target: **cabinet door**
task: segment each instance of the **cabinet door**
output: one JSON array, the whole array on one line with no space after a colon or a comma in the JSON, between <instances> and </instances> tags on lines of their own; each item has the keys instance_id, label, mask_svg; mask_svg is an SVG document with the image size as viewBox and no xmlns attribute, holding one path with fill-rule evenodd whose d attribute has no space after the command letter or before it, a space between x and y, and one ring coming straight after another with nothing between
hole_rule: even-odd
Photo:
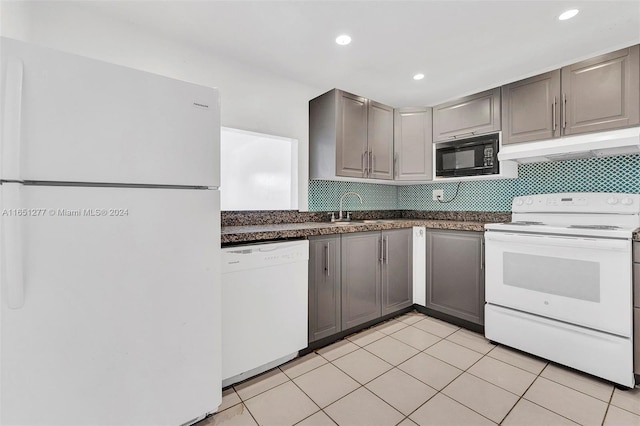
<instances>
[{"instance_id":1,"label":"cabinet door","mask_svg":"<svg viewBox=\"0 0 640 426\"><path fill-rule=\"evenodd\" d=\"M433 136L434 142L443 141L464 137L468 137L478 134L499 131L501 126L500 105L501 100L500 93L500 87L439 105L433 108Z\"/></svg>"},{"instance_id":2,"label":"cabinet door","mask_svg":"<svg viewBox=\"0 0 640 426\"><path fill-rule=\"evenodd\" d=\"M393 118L393 108L383 104L373 101L369 101L368 114L368 148L370 152L370 172L368 177L379 179L393 180Z\"/></svg>"},{"instance_id":3,"label":"cabinet door","mask_svg":"<svg viewBox=\"0 0 640 426\"><path fill-rule=\"evenodd\" d=\"M432 121L432 113L431 108L403 108L395 110L394 121L394 164L395 180L419 180L423 181L432 180L433 168Z\"/></svg>"},{"instance_id":4,"label":"cabinet door","mask_svg":"<svg viewBox=\"0 0 640 426\"><path fill-rule=\"evenodd\" d=\"M484 320L484 281L482 252L483 238L483 233L463 231L430 231L427 234L427 307L483 326Z\"/></svg>"},{"instance_id":5,"label":"cabinet door","mask_svg":"<svg viewBox=\"0 0 640 426\"><path fill-rule=\"evenodd\" d=\"M309 260L309 343L331 335L341 331L340 286L340 235L333 235L324 237L309 237L309 244L310 255Z\"/></svg>"},{"instance_id":6,"label":"cabinet door","mask_svg":"<svg viewBox=\"0 0 640 426\"><path fill-rule=\"evenodd\" d=\"M502 144L526 142L538 140L549 139L560 136L560 103L561 99L560 86L560 70L556 70L504 86L502 90Z\"/></svg>"},{"instance_id":7,"label":"cabinet door","mask_svg":"<svg viewBox=\"0 0 640 426\"><path fill-rule=\"evenodd\" d=\"M413 288L412 284L413 272L412 240L413 228L382 231L384 253L381 272L382 272L382 315L392 313L412 305Z\"/></svg>"},{"instance_id":8,"label":"cabinet door","mask_svg":"<svg viewBox=\"0 0 640 426\"><path fill-rule=\"evenodd\" d=\"M382 253L381 246L381 232L361 232L350 234L343 234L341 251L342 263L342 330L347 329L377 318L381 315L381 285L380 262Z\"/></svg>"},{"instance_id":9,"label":"cabinet door","mask_svg":"<svg viewBox=\"0 0 640 426\"><path fill-rule=\"evenodd\" d=\"M603 55L562 68L562 86L564 107L563 130L566 135L576 134L625 127L635 125L640 122L640 98L639 47L638 45Z\"/></svg>"},{"instance_id":10,"label":"cabinet door","mask_svg":"<svg viewBox=\"0 0 640 426\"><path fill-rule=\"evenodd\" d=\"M337 91L338 101L336 131L336 175L348 177L364 177L364 171L366 167L365 154L367 150L367 118L368 102L365 98L341 91Z\"/></svg>"}]
</instances>

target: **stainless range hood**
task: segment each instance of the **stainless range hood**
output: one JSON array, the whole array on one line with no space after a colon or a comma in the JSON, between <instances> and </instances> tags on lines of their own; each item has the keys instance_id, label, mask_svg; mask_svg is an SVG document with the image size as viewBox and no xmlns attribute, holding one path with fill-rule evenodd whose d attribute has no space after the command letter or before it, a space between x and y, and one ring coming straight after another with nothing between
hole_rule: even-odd
<instances>
[{"instance_id":1,"label":"stainless range hood","mask_svg":"<svg viewBox=\"0 0 640 426\"><path fill-rule=\"evenodd\" d=\"M514 161L520 163L555 161L596 157L601 157L640 153L640 127L631 128L551 139L542 141L504 145L501 148L497 158L501 161Z\"/></svg>"}]
</instances>

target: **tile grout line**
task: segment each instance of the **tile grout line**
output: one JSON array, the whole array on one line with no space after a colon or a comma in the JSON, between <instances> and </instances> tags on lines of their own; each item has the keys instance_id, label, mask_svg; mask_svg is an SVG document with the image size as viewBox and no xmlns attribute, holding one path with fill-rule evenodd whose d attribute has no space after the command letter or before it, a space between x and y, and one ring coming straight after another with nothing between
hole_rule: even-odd
<instances>
[{"instance_id":1,"label":"tile grout line","mask_svg":"<svg viewBox=\"0 0 640 426\"><path fill-rule=\"evenodd\" d=\"M361 388L363 388L374 395L375 397L379 399L399 413L404 416L400 423L409 417L401 412L396 408L373 392L366 387L366 384L370 383L385 374L397 367L389 363L385 360L370 352L365 349L365 351L378 358L392 367L391 369L385 371L379 375L366 382L365 384L361 384L358 380L350 375L345 371L340 368L339 366L334 364L334 362L350 354L355 352L359 349L363 349L365 348L357 344L349 340L349 341L359 347L356 350L348 353L331 361L326 360L336 368L352 379L357 383L358 383L359 387L339 398L335 401L325 407L321 409L330 419L340 426L338 422L325 411L326 408L336 403ZM400 370L422 383L432 388L432 387L404 371L399 369ZM410 359L422 352L418 352L418 353L409 358ZM425 403L436 395L435 394L425 402ZM370 343L373 343L378 340L381 340L382 338L376 340ZM386 337L391 335L385 335ZM442 341L445 338L441 338ZM345 340L348 340L346 337ZM406 362L408 360L402 362Z\"/></svg>"},{"instance_id":2,"label":"tile grout line","mask_svg":"<svg viewBox=\"0 0 640 426\"><path fill-rule=\"evenodd\" d=\"M500 423L500 424L504 421L519 402L523 399L539 407L557 415L574 423L579 424L578 422L562 414L556 412L547 407L541 405L524 397L524 396L537 380L541 378L548 380L550 380L540 374L547 368L547 367L552 362L548 361L544 368L540 371L536 377L519 398L518 400L505 416ZM566 386L552 381L552 382L565 387L569 389L576 390Z\"/></svg>"},{"instance_id":3,"label":"tile grout line","mask_svg":"<svg viewBox=\"0 0 640 426\"><path fill-rule=\"evenodd\" d=\"M610 403L606 401L587 393L566 384L559 382L548 377L543 376L539 376L542 378L554 383L565 387L581 394L587 396L596 400L604 403L608 404ZM547 365L551 365L552 361L549 361ZM615 389L615 385L611 385L614 389ZM597 376L592 376L595 377Z\"/></svg>"},{"instance_id":4,"label":"tile grout line","mask_svg":"<svg viewBox=\"0 0 640 426\"><path fill-rule=\"evenodd\" d=\"M509 410L498 424L502 424L504 421L518 404L524 397L524 396L533 385L540 376L544 370L548 365L548 361L547 364L542 368L538 374L525 390L518 398L518 399L515 403ZM558 413L553 412L557 415ZM548 409L544 407L541 408L543 408ZM550 410L549 410L549 411L554 412Z\"/></svg>"},{"instance_id":5,"label":"tile grout line","mask_svg":"<svg viewBox=\"0 0 640 426\"><path fill-rule=\"evenodd\" d=\"M475 378L517 396L517 400L500 421L501 425L520 401L524 400L570 421L575 421L548 408L527 399L525 395L531 388L536 381L541 378L607 404L601 424L605 421L610 410L615 392L615 386L611 392L607 402L585 392L541 375L552 362L544 360L545 364L521 395L513 392L508 389L477 376L469 371L475 365L487 356L493 360L531 374L532 372L511 363L494 357L491 353L503 345L497 345L485 353L448 339L453 335L464 329L459 328L443 337L433 334L414 325L432 317L421 314L416 314L422 318L409 324L397 319L408 314L406 314L390 319L387 323L394 321L404 326L388 334L372 327L346 337L332 344L342 341L352 343L357 348L332 360L326 358L315 350L311 353L321 357L324 363L294 377L289 377L280 365L260 374L262 375L277 370L285 376L285 381L245 399L241 397L234 384L230 387L239 398L240 402L213 414L212 417L239 405L243 405L253 420L259 424L254 415L246 404L247 401L285 384L289 381L317 406L317 410L294 424L298 424L320 412L324 413L332 422L338 424L336 420L327 413L325 409L362 388L403 416L398 424L407 421L411 421L410 416L412 415L436 396L440 394L462 405L477 414L493 422L491 419L442 392L466 372ZM433 389L432 386L398 367L420 354L423 353L457 369L462 371L434 394L412 411L406 415L367 387L368 384L395 369ZM314 371L327 364L331 365L356 382L358 387L332 402L324 408L320 407L294 380ZM348 373L333 363L342 358L359 350L364 349L366 353L374 356L391 367L366 382L362 384ZM460 347L482 355L481 357L464 370L448 362L426 352L430 348L444 340ZM418 352L395 365L370 351L367 347L385 338L390 337L395 341L405 345ZM395 337L393 335L410 327L439 339L422 350ZM382 336L362 346L348 338L367 331L378 333ZM632 411L613 405L618 408L635 416L639 416ZM397 324L390 324L387 326L394 326ZM250 378L246 381L254 379Z\"/></svg>"},{"instance_id":6,"label":"tile grout line","mask_svg":"<svg viewBox=\"0 0 640 426\"><path fill-rule=\"evenodd\" d=\"M449 398L479 415L485 418L494 423L497 423L485 415L481 413L452 397L444 393L443 391L456 380L466 373L469 372L467 371L475 365L482 359L487 355L485 354L481 357L470 366L466 369L462 371L462 373L455 378L441 389L438 393L442 393L445 397ZM484 381L497 387L502 390L502 388L494 384L480 378L479 379ZM469 373L469 374L476 378L476 376ZM504 416L503 419L504 421Z\"/></svg>"},{"instance_id":7,"label":"tile grout line","mask_svg":"<svg viewBox=\"0 0 640 426\"><path fill-rule=\"evenodd\" d=\"M609 410L611 406L611 402L613 398L613 396L615 392L615 387L614 387L609 398L609 401L606 408L604 416L601 423L601 426L603 426L608 414Z\"/></svg>"},{"instance_id":8,"label":"tile grout line","mask_svg":"<svg viewBox=\"0 0 640 426\"><path fill-rule=\"evenodd\" d=\"M495 348L488 352L486 355L493 359L504 363L523 371L527 372L531 374L541 374L539 373L534 373L530 371L506 361L503 360L490 355L490 353L494 351L496 348L500 347L504 349L506 349L515 350L515 349L499 344L495 346ZM545 366L541 369L543 370L550 361L546 360L544 360L541 358L536 357L535 355L528 354L525 356L530 357L535 357L536 360L540 360L544 362ZM520 351L516 352L520 354Z\"/></svg>"}]
</instances>

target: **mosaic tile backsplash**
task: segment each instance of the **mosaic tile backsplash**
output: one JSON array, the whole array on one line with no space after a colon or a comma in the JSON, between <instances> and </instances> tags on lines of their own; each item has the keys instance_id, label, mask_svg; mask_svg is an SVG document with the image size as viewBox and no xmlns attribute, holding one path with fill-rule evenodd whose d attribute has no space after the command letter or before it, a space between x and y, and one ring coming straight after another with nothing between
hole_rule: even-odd
<instances>
[{"instance_id":1,"label":"mosaic tile backsplash","mask_svg":"<svg viewBox=\"0 0 640 426\"><path fill-rule=\"evenodd\" d=\"M526 164L519 165L519 178L513 179L462 182L459 186L457 197L449 203L441 203L432 200L432 189L444 189L444 201L452 200L459 183L431 183L407 186L397 186L376 184L327 181L309 181L309 211L324 211L337 210L340 195L347 191L356 191L362 195L365 204L360 205L357 197L349 196L345 199L345 209L354 210L393 210L478 211L510 211L513 197L532 194L564 192L609 192L640 193L640 154L622 156Z\"/></svg>"}]
</instances>

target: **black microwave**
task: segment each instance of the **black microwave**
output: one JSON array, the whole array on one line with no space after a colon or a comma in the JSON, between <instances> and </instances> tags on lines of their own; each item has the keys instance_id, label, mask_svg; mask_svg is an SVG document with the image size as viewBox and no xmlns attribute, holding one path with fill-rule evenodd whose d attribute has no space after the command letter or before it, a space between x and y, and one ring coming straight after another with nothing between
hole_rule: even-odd
<instances>
[{"instance_id":1,"label":"black microwave","mask_svg":"<svg viewBox=\"0 0 640 426\"><path fill-rule=\"evenodd\" d=\"M458 140L447 142L435 143L435 151L436 177L457 177L499 174L499 163L497 158L499 147L499 134L492 134L462 140Z\"/></svg>"}]
</instances>

